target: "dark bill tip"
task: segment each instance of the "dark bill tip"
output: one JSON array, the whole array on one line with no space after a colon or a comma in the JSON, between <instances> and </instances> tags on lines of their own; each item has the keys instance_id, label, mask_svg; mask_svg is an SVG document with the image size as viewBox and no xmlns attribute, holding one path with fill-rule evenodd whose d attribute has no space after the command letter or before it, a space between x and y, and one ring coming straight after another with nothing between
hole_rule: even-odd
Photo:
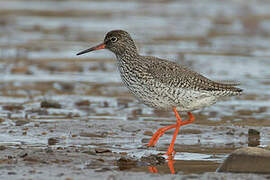
<instances>
[{"instance_id":1,"label":"dark bill tip","mask_svg":"<svg viewBox=\"0 0 270 180\"><path fill-rule=\"evenodd\" d=\"M90 48L82 51L76 54L77 55L85 54L86 53L97 50L101 49L105 49L105 45L106 44L102 43L98 45Z\"/></svg>"}]
</instances>

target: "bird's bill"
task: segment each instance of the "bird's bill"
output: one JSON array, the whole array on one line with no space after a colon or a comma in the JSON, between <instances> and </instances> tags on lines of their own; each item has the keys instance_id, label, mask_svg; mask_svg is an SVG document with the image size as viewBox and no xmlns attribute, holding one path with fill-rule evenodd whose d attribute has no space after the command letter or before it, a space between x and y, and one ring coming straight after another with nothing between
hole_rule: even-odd
<instances>
[{"instance_id":1,"label":"bird's bill","mask_svg":"<svg viewBox=\"0 0 270 180\"><path fill-rule=\"evenodd\" d=\"M86 53L97 50L101 49L105 49L105 45L106 44L102 43L98 45L90 48L82 51L76 54L77 55L85 54Z\"/></svg>"}]
</instances>

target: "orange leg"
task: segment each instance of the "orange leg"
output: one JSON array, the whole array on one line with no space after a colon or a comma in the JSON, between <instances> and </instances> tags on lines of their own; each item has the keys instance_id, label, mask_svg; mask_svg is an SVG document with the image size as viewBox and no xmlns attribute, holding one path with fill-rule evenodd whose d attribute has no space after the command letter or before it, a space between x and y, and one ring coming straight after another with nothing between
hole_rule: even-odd
<instances>
[{"instance_id":1,"label":"orange leg","mask_svg":"<svg viewBox=\"0 0 270 180\"><path fill-rule=\"evenodd\" d=\"M167 131L173 128L176 128L176 124L168 126L160 128L156 131L156 132L152 137L148 144L148 147L155 146L156 143L161 136Z\"/></svg>"},{"instance_id":2,"label":"orange leg","mask_svg":"<svg viewBox=\"0 0 270 180\"><path fill-rule=\"evenodd\" d=\"M182 122L181 118L176 109L177 108L173 108L173 110L177 119L177 124L176 124L177 126L174 133L171 143L166 154L167 155L172 155L174 151L173 148L174 150L174 144L179 131L180 126L186 125L194 122L195 118L190 112L188 112L189 118L189 120L185 121Z\"/></svg>"},{"instance_id":3,"label":"orange leg","mask_svg":"<svg viewBox=\"0 0 270 180\"><path fill-rule=\"evenodd\" d=\"M172 159L174 158L169 157L168 160L168 166L170 170L171 174L175 174L174 166L174 162L176 162Z\"/></svg>"},{"instance_id":4,"label":"orange leg","mask_svg":"<svg viewBox=\"0 0 270 180\"><path fill-rule=\"evenodd\" d=\"M158 172L157 168L153 166L149 166L148 168L151 173L158 173Z\"/></svg>"},{"instance_id":5,"label":"orange leg","mask_svg":"<svg viewBox=\"0 0 270 180\"><path fill-rule=\"evenodd\" d=\"M165 154L168 155L172 155L173 151L173 149L177 134L178 134L180 126L181 126L192 123L195 119L193 115L189 112L188 111L189 118L190 119L186 121L182 121L180 116L177 111L176 108L173 108L173 110L177 119L177 123L176 124L165 127L158 129L158 130L152 137L148 144L148 146L154 146L160 137L167 131L173 128L176 128L174 133L173 138L170 145L167 153Z\"/></svg>"}]
</instances>

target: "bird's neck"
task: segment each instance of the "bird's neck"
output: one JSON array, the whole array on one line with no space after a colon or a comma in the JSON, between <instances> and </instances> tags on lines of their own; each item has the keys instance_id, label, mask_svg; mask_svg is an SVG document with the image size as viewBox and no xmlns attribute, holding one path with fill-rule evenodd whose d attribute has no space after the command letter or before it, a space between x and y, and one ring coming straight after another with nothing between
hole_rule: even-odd
<instances>
[{"instance_id":1,"label":"bird's neck","mask_svg":"<svg viewBox=\"0 0 270 180\"><path fill-rule=\"evenodd\" d=\"M116 54L116 56L119 62L124 63L131 63L138 60L139 55L137 51L137 49L133 48L135 49L127 49L123 52L120 54Z\"/></svg>"}]
</instances>

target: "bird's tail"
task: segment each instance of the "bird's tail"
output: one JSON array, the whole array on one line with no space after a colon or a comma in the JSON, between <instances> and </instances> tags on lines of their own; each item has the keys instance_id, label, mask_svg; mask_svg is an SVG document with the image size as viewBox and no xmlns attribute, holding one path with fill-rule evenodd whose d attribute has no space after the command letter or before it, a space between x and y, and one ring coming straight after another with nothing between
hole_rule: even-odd
<instances>
[{"instance_id":1,"label":"bird's tail","mask_svg":"<svg viewBox=\"0 0 270 180\"><path fill-rule=\"evenodd\" d=\"M241 95L243 93L243 89L237 87L235 87L240 85L240 83L236 82L224 83L224 80L223 83L219 83L219 88L223 89L222 90L222 96L234 96Z\"/></svg>"}]
</instances>

